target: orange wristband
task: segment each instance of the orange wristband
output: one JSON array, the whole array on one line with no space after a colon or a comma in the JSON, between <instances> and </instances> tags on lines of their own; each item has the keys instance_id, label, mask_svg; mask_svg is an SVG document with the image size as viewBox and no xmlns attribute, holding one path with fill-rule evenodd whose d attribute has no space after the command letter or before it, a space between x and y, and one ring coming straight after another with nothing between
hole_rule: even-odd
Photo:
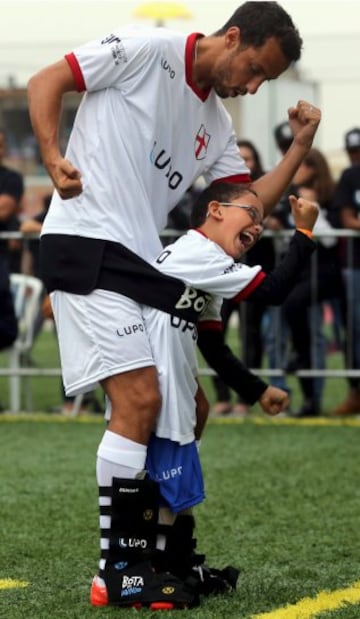
<instances>
[{"instance_id":1,"label":"orange wristband","mask_svg":"<svg viewBox=\"0 0 360 619\"><path fill-rule=\"evenodd\" d=\"M309 238L312 239L313 237L313 232L310 230L302 228L296 228L296 230L304 234Z\"/></svg>"}]
</instances>

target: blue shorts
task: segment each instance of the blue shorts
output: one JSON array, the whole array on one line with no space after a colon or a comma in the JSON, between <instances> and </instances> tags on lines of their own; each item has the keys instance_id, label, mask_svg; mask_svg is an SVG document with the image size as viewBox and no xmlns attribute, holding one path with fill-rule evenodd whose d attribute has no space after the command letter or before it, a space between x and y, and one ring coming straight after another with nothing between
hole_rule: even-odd
<instances>
[{"instance_id":1,"label":"blue shorts","mask_svg":"<svg viewBox=\"0 0 360 619\"><path fill-rule=\"evenodd\" d=\"M178 512L202 502L205 497L203 476L197 447L195 441L184 445L152 435L148 447L145 467L151 479L158 482L160 486L160 492L165 504L174 512Z\"/></svg>"}]
</instances>

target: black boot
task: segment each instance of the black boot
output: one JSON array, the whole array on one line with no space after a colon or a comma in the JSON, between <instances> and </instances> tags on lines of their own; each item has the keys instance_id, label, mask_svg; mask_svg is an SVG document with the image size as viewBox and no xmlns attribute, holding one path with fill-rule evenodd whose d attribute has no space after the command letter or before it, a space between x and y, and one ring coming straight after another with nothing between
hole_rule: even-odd
<instances>
[{"instance_id":1,"label":"black boot","mask_svg":"<svg viewBox=\"0 0 360 619\"><path fill-rule=\"evenodd\" d=\"M194 587L167 571L159 571L155 559L158 553L156 546L158 531L158 512L160 496L158 484L148 479L139 480L113 479L113 486L108 490L111 495L112 502L110 507L100 507L102 515L111 515L111 529L101 532L102 538L109 536L109 550L101 554L106 561L104 570L99 574L105 581L109 604L117 606L147 607L153 610L183 608L193 607L198 604L198 596ZM106 489L100 488L101 497L106 494Z\"/></svg>"},{"instance_id":2,"label":"black boot","mask_svg":"<svg viewBox=\"0 0 360 619\"><path fill-rule=\"evenodd\" d=\"M196 540L193 536L195 525L194 517L190 515L178 515L173 526L164 526L163 530L166 537L166 546L165 550L158 558L161 569L167 569L173 574L182 580L194 586L198 594L207 596L210 595L228 593L235 590L237 581L239 574L239 570L231 566L221 569L211 568L205 564L205 554L196 554Z\"/></svg>"}]
</instances>

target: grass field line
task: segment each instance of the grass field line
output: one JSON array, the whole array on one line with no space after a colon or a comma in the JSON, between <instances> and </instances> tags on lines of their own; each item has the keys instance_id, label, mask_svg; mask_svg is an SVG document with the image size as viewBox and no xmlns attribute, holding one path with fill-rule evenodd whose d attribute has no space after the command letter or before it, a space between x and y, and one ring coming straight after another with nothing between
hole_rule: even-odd
<instances>
[{"instance_id":1,"label":"grass field line","mask_svg":"<svg viewBox=\"0 0 360 619\"><path fill-rule=\"evenodd\" d=\"M258 425L279 425L302 426L323 426L330 427L345 426L360 427L360 416L344 418L319 417L298 419L289 417L281 417L255 414L248 417L236 417L226 416L215 418L210 417L207 423L218 425L235 425L247 423ZM24 413L4 413L0 414L0 422L6 423L29 422L68 423L104 423L104 417L100 414L83 414L74 417L58 414L40 413Z\"/></svg>"},{"instance_id":2,"label":"grass field line","mask_svg":"<svg viewBox=\"0 0 360 619\"><path fill-rule=\"evenodd\" d=\"M0 590L8 589L23 588L27 587L30 583L26 581L15 580L7 578L8 579L0 579Z\"/></svg>"},{"instance_id":3,"label":"grass field line","mask_svg":"<svg viewBox=\"0 0 360 619\"><path fill-rule=\"evenodd\" d=\"M295 604L289 605L283 608L268 612L255 615L251 619L311 619L321 613L336 610L347 604L356 604L360 602L360 580L349 587L330 592L322 591L314 598L307 597L300 600Z\"/></svg>"},{"instance_id":4,"label":"grass field line","mask_svg":"<svg viewBox=\"0 0 360 619\"><path fill-rule=\"evenodd\" d=\"M360 416L345 418L318 417L297 419L293 417L279 416L281 417L273 416L258 415L254 415L249 417L230 417L210 418L208 422L218 424L231 424L252 423L258 425L279 425L302 426L351 426L360 427Z\"/></svg>"}]
</instances>

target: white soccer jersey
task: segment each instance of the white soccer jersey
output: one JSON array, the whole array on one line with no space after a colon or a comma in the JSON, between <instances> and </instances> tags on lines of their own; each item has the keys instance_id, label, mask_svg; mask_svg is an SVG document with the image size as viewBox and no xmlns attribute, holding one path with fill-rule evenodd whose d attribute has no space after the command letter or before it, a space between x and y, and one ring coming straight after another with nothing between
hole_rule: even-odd
<instances>
[{"instance_id":1,"label":"white soccer jersey","mask_svg":"<svg viewBox=\"0 0 360 619\"><path fill-rule=\"evenodd\" d=\"M157 234L166 226L167 215L188 188L199 176L204 175L207 183L225 178L240 182L248 179L249 172L239 154L230 117L214 91L199 91L192 81L192 67L195 41L200 35L195 33L188 36L160 28L146 29L130 26L115 31L104 39L91 42L79 47L66 57L75 77L79 91L86 90L78 111L65 156L82 172L83 192L78 197L64 201L55 193L41 234L66 234L110 240L121 243L147 260L153 259L162 249Z\"/></svg>"},{"instance_id":2,"label":"white soccer jersey","mask_svg":"<svg viewBox=\"0 0 360 619\"><path fill-rule=\"evenodd\" d=\"M157 436L186 444L194 439L195 414L195 404L194 399L197 388L196 377L198 373L196 354L197 331L194 324L149 307L144 307L144 315L156 367L158 371L162 396L162 406L157 425ZM196 302L205 304L199 321L212 321L214 328L221 327L220 311L223 298L235 298L240 302L265 278L260 266L249 267L247 264L237 263L223 251L221 247L195 230L191 231L164 249L154 264L159 270L183 280L189 288L183 296L183 303L191 302L192 296L191 287L202 290L205 294L199 296Z\"/></svg>"}]
</instances>

